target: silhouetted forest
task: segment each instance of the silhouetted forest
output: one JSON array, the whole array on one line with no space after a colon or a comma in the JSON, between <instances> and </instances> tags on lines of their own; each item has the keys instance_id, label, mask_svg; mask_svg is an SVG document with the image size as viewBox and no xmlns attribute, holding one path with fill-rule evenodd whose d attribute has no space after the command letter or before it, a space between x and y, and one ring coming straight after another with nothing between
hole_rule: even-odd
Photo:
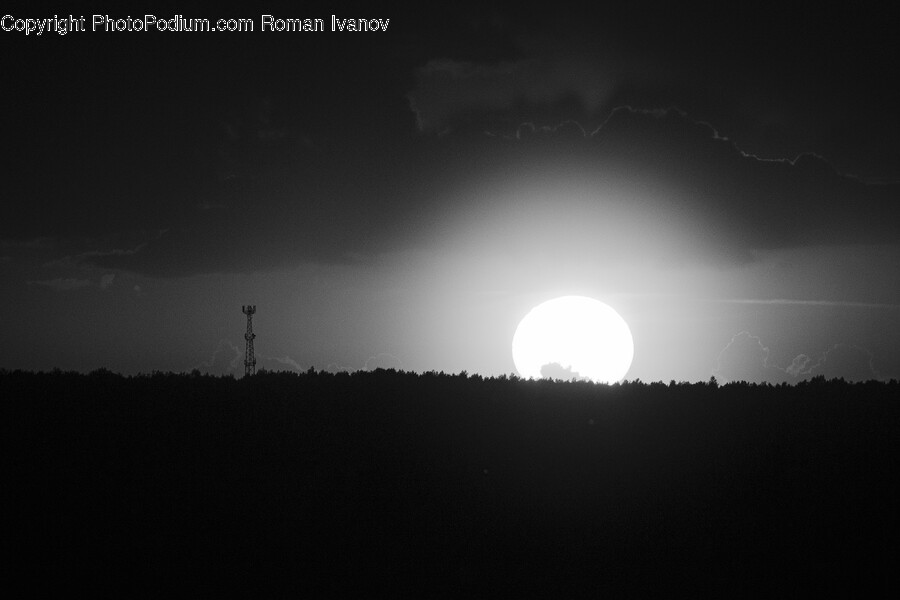
<instances>
[{"instance_id":1,"label":"silhouetted forest","mask_svg":"<svg viewBox=\"0 0 900 600\"><path fill-rule=\"evenodd\" d=\"M87 374L0 371L4 480L7 581L41 597L47 591L103 597L215 596L397 598L665 596L796 597L822 591L893 597L897 593L899 383L826 381L820 378L794 386L634 383L609 386L575 382L385 371L334 374L311 371L304 373L262 373L246 378L164 374L123 377L103 370Z\"/></svg>"}]
</instances>

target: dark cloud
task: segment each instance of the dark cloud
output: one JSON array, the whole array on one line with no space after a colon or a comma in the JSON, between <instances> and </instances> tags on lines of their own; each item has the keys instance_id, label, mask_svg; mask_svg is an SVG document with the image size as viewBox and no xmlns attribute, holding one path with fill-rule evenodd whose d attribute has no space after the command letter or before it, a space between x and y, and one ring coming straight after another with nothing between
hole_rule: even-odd
<instances>
[{"instance_id":1,"label":"dark cloud","mask_svg":"<svg viewBox=\"0 0 900 600\"><path fill-rule=\"evenodd\" d=\"M236 208L224 208L208 219L198 219L169 230L149 241L138 252L94 254L87 259L88 263L107 269L119 269L157 277L179 277L203 273L264 271L310 261L330 264L351 262L352 232L358 232L361 224L348 222L337 212L298 208L294 211L244 212Z\"/></svg>"},{"instance_id":2,"label":"dark cloud","mask_svg":"<svg viewBox=\"0 0 900 600\"><path fill-rule=\"evenodd\" d=\"M76 268L88 265L99 264L109 257L125 257L133 255L145 247L146 242L141 242L133 248L108 248L110 239L85 239L61 240L55 246L61 250L76 250L77 254L67 254L50 260L43 264L44 267L65 268ZM139 236L149 239L159 238L164 232L147 233L143 232L134 232L131 236ZM82 250L85 245L103 249Z\"/></svg>"},{"instance_id":3,"label":"dark cloud","mask_svg":"<svg viewBox=\"0 0 900 600\"><path fill-rule=\"evenodd\" d=\"M443 133L456 130L494 130L502 121L513 126L523 118L533 119L539 116L554 118L563 111L582 116L596 111L613 92L616 81L607 68L588 62L567 57L531 58L488 64L480 64L448 60L433 60L416 71L417 84L408 97L420 131L432 133Z\"/></svg>"},{"instance_id":4,"label":"dark cloud","mask_svg":"<svg viewBox=\"0 0 900 600\"><path fill-rule=\"evenodd\" d=\"M287 100L274 98L270 96L261 96L243 104L235 103L221 110L216 124L207 141L208 146L202 147L203 161L221 179L236 177L254 177L267 172L271 173L273 169L295 167L305 161L315 149L313 142L301 128L297 115L292 114Z\"/></svg>"},{"instance_id":5,"label":"dark cloud","mask_svg":"<svg viewBox=\"0 0 900 600\"><path fill-rule=\"evenodd\" d=\"M423 243L412 228L402 226L412 215L427 221L428 213L449 208L437 204L452 180L475 182L500 172L549 173L551 178L563 172L577 183L603 180L627 199L650 186L655 191L650 210L660 225L676 219L685 222L686 261L727 262L752 260L753 251L814 245L893 244L900 238L900 185L873 185L837 172L823 157L805 154L790 160L764 160L746 153L709 124L695 121L679 110L641 110L625 107L614 110L600 127L588 133L574 120L555 126L519 125L500 137L483 136L477 140L418 141L416 157L384 167L346 165L350 178L334 168L335 155L299 173L283 169L251 178L240 177L222 182L215 208L182 215L182 221L136 250L84 256L92 263L107 269L123 269L159 276L261 270L305 261L346 263L353 254L371 254L381 248Z\"/></svg>"},{"instance_id":6,"label":"dark cloud","mask_svg":"<svg viewBox=\"0 0 900 600\"><path fill-rule=\"evenodd\" d=\"M696 121L677 109L649 110L621 107L613 110L607 120L587 137L583 151L590 156L589 169L595 174L619 177L623 192L649 182L664 190L665 197L659 213L661 218L674 213L686 215L697 225L695 233L707 255L746 260L752 250L784 248L811 245L896 243L900 238L900 185L871 185L851 176L838 173L825 158L812 154L777 160L760 159L741 150L737 143L721 135L711 124ZM522 127L514 137L519 142L539 147L557 142L561 135L578 143L577 128L570 125L562 129Z\"/></svg>"},{"instance_id":7,"label":"dark cloud","mask_svg":"<svg viewBox=\"0 0 900 600\"><path fill-rule=\"evenodd\" d=\"M32 285L44 287L59 292L77 290L86 288L92 285L90 281L85 279L69 278L56 278L49 280L37 280L27 281L28 285Z\"/></svg>"},{"instance_id":8,"label":"dark cloud","mask_svg":"<svg viewBox=\"0 0 900 600\"><path fill-rule=\"evenodd\" d=\"M578 121L567 120L555 126L546 125L538 126L531 122L520 124L517 128L513 137L518 140L527 140L541 136L558 140L586 138L589 135Z\"/></svg>"}]
</instances>

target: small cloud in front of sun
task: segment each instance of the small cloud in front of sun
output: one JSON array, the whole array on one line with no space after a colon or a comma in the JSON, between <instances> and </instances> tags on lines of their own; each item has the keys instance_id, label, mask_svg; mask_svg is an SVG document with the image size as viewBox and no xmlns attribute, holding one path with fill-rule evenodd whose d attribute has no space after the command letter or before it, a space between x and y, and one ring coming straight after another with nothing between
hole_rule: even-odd
<instances>
[{"instance_id":1,"label":"small cloud in front of sun","mask_svg":"<svg viewBox=\"0 0 900 600\"><path fill-rule=\"evenodd\" d=\"M570 367L564 367L560 364L556 362L543 365L540 370L541 376L543 378L554 380L575 381L585 381L589 379L583 376L579 373Z\"/></svg>"}]
</instances>

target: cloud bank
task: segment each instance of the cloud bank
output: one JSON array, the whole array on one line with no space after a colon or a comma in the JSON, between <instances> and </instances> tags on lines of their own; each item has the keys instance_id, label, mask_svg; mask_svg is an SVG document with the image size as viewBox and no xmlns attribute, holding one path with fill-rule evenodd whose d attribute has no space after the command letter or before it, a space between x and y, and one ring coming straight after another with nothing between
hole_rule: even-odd
<instances>
[{"instance_id":1,"label":"cloud bank","mask_svg":"<svg viewBox=\"0 0 900 600\"><path fill-rule=\"evenodd\" d=\"M149 235L131 251L110 253L84 248L78 259L93 266L161 277L188 276L200 273L259 271L311 262L323 264L349 264L353 256L370 255L389 249L419 248L432 242L423 231L439 212L463 214L484 206L452 205L454 186L472 189L503 174L524 178L545 172L562 182L558 199L574 184L586 190L594 181L616 191L625 211L634 209L626 200L653 189L652 205L643 208L650 226L668 227L673 222L686 223L681 242L691 250L686 260L730 263L752 261L754 251L818 245L895 244L900 240L900 185L874 185L838 172L823 158L809 153L785 160L765 160L749 155L707 123L695 121L679 110L643 110L620 106L593 132L571 120L553 127L519 123L503 136L419 141L416 155L382 170L339 175L327 166L299 177L277 172L270 177L222 182L225 193L217 210L197 210L166 231ZM423 117L429 128L444 126L443 113L437 108ZM459 67L442 67L443 77L478 77ZM520 225L538 225L508 222L504 226L512 236ZM598 190L597 201L610 201Z\"/></svg>"},{"instance_id":2,"label":"cloud bank","mask_svg":"<svg viewBox=\"0 0 900 600\"><path fill-rule=\"evenodd\" d=\"M881 379L881 375L874 365L875 358L870 351L859 346L846 344L836 344L815 359L805 354L798 354L786 368L770 362L770 349L764 345L761 339L746 331L742 331L734 336L717 358L717 366L713 373L721 383L742 381L774 384L785 383L793 383L823 375L826 379L841 378L851 381L865 381L873 379Z\"/></svg>"},{"instance_id":3,"label":"cloud bank","mask_svg":"<svg viewBox=\"0 0 900 600\"><path fill-rule=\"evenodd\" d=\"M430 133L446 133L452 131L474 131L493 130L501 123L516 125L522 117L553 116L564 110L582 115L596 111L611 95L615 87L614 79L609 71L593 63L546 57L482 64L451 60L432 60L416 71L416 85L408 96L419 130Z\"/></svg>"}]
</instances>

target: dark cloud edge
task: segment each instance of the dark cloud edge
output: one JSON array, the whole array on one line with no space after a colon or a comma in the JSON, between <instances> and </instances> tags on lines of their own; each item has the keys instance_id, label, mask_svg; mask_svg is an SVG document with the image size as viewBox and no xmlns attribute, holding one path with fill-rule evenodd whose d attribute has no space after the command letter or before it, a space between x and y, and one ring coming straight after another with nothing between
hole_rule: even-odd
<instances>
[{"instance_id":1,"label":"dark cloud edge","mask_svg":"<svg viewBox=\"0 0 900 600\"><path fill-rule=\"evenodd\" d=\"M482 131L482 138L492 138L503 144L518 145L583 139L592 154L594 146L632 144L641 151L643 142L635 143L632 134L636 130L653 138L649 143L673 144L664 160L679 164L696 159L707 166L719 163L727 167L725 172L709 171L721 179L717 185L735 196L722 206L721 213L748 224L744 232L731 232L748 236L747 240L735 242L736 237L723 243L723 255L748 256L741 250L797 247L814 243L836 244L862 242L874 232L880 242L896 243L900 238L896 224L879 211L884 208L897 211L888 199L900 197L900 185L868 183L852 175L839 173L827 159L815 153L802 153L793 158L763 158L742 150L736 142L721 134L708 122L691 119L686 112L676 107L652 109L624 105L614 108L600 125L589 131L576 120L564 120L553 126L538 126L531 122L523 122L511 133ZM203 252L200 261L182 251L199 248L166 247L166 235L127 253L105 254L83 253L84 263L150 277L173 278L216 273L256 272L284 268L305 262L320 264L356 264L352 250L337 252L332 248L284 247L271 256L249 256L241 252ZM795 206L786 206L752 189L767 176L776 196L793 200L791 194L801 190ZM860 199L871 200L861 215L849 205ZM812 187L823 190L824 201L811 191ZM815 231L814 238L806 239L805 227ZM733 253L724 246L744 244Z\"/></svg>"},{"instance_id":2,"label":"dark cloud edge","mask_svg":"<svg viewBox=\"0 0 900 600\"><path fill-rule=\"evenodd\" d=\"M829 171L840 177L872 186L889 186L900 182L888 181L869 182L849 173L842 173L824 156L815 152L801 152L792 159L787 157L773 158L765 158L741 149L737 142L721 134L709 121L692 119L687 112L675 106L663 108L641 108L630 105L620 105L611 109L608 115L598 126L591 130L587 128L576 119L565 119L554 125L536 125L534 121L526 121L519 124L511 134L493 130L485 130L481 133L486 137L519 142L532 138L551 138L560 136L571 137L582 137L588 140L601 137L622 115L649 117L659 120L671 118L679 119L684 124L695 128L698 134L697 138L726 144L731 150L742 157L761 163L775 163L796 166L805 162L820 164L824 171Z\"/></svg>"}]
</instances>

